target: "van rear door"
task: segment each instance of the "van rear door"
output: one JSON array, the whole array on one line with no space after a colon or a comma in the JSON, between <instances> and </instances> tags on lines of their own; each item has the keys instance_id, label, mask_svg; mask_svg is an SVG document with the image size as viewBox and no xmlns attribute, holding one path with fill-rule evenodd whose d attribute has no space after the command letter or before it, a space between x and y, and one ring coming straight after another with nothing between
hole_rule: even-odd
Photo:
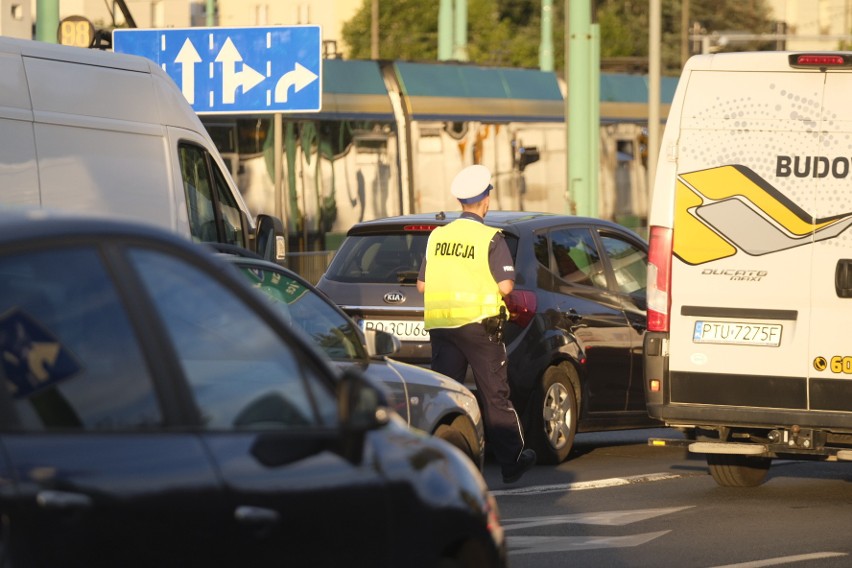
<instances>
[{"instance_id":1,"label":"van rear door","mask_svg":"<svg viewBox=\"0 0 852 568\"><path fill-rule=\"evenodd\" d=\"M815 213L818 220L813 249L814 261L810 272L812 291L811 317L814 323L810 336L810 407L815 410L852 411L852 351L847 332L852 310L852 232L849 228L852 222L852 117L848 96L852 87L852 73L848 71L822 73L826 83L820 132L819 151L813 153L812 162L816 163Z\"/></svg>"},{"instance_id":2,"label":"van rear door","mask_svg":"<svg viewBox=\"0 0 852 568\"><path fill-rule=\"evenodd\" d=\"M808 362L801 356L808 351L815 198L822 180L805 172L802 160L797 167L788 157L806 157L821 154L820 113L823 97L824 73L796 71L788 66L785 55L783 64L766 71L727 67L724 59L690 73L680 121L681 128L676 150L677 170L673 239L670 345L671 403L804 409L807 405Z\"/></svg>"}]
</instances>

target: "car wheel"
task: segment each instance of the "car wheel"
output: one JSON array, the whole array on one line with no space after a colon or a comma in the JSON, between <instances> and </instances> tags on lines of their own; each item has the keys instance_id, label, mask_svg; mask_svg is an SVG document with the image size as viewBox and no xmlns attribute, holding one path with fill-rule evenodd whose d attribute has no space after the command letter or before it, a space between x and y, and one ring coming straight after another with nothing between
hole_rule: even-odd
<instances>
[{"instance_id":1,"label":"car wheel","mask_svg":"<svg viewBox=\"0 0 852 568\"><path fill-rule=\"evenodd\" d=\"M470 430L464 422L463 417L456 417L451 424L442 424L437 427L433 435L451 444L460 450L474 463L477 468L481 470L482 466L482 457L479 451L474 450L478 445L471 441L468 437L473 435L472 432L468 434L464 433Z\"/></svg>"},{"instance_id":2,"label":"car wheel","mask_svg":"<svg viewBox=\"0 0 852 568\"><path fill-rule=\"evenodd\" d=\"M536 451L538 462L544 464L558 464L566 459L573 445L576 429L578 407L575 386L578 381L576 372L569 364L549 367L545 372L538 390L533 400L531 428L527 434L530 438L530 443Z\"/></svg>"},{"instance_id":3,"label":"car wheel","mask_svg":"<svg viewBox=\"0 0 852 568\"><path fill-rule=\"evenodd\" d=\"M725 487L755 487L765 482L771 463L771 458L767 458L722 454L706 454L706 458L711 475L718 485Z\"/></svg>"}]
</instances>

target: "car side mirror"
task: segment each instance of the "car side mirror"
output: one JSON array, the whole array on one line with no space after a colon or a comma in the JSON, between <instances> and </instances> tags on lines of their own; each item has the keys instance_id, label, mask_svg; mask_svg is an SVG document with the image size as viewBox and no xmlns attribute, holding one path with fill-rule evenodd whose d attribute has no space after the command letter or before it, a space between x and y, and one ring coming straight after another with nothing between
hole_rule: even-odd
<instances>
[{"instance_id":1,"label":"car side mirror","mask_svg":"<svg viewBox=\"0 0 852 568\"><path fill-rule=\"evenodd\" d=\"M286 256L286 242L283 222L278 217L262 214L257 216L255 236L255 251L265 259L276 263L281 264Z\"/></svg>"},{"instance_id":2,"label":"car side mirror","mask_svg":"<svg viewBox=\"0 0 852 568\"><path fill-rule=\"evenodd\" d=\"M338 418L341 429L341 452L344 458L354 463L360 462L362 456L365 436L366 432L376 429L388 423L390 418L386 397L380 389L370 383L358 370L348 369L343 375L337 387Z\"/></svg>"},{"instance_id":3,"label":"car side mirror","mask_svg":"<svg viewBox=\"0 0 852 568\"><path fill-rule=\"evenodd\" d=\"M371 329L364 331L368 355L372 358L379 358L392 355L398 352L401 348L401 343L398 337L385 331Z\"/></svg>"}]
</instances>

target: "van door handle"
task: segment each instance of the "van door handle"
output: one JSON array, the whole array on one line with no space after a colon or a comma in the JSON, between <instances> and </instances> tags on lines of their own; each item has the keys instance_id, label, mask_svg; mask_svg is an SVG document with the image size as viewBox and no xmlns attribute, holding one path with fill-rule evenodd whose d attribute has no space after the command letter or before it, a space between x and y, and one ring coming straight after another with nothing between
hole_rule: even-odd
<instances>
[{"instance_id":1,"label":"van door handle","mask_svg":"<svg viewBox=\"0 0 852 568\"><path fill-rule=\"evenodd\" d=\"M841 298L848 298L852 297L852 259L841 259L837 261L835 276L835 286L837 296Z\"/></svg>"}]
</instances>

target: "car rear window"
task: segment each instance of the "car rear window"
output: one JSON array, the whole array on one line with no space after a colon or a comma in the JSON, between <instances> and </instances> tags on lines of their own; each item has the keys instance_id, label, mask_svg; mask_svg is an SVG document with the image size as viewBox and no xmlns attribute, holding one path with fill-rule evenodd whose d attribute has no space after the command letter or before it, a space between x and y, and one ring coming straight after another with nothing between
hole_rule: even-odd
<instances>
[{"instance_id":1,"label":"car rear window","mask_svg":"<svg viewBox=\"0 0 852 568\"><path fill-rule=\"evenodd\" d=\"M351 235L346 238L326 271L325 277L331 280L342 282L373 283L415 283L426 249L429 232L394 232L385 234ZM505 235L513 260L515 260L518 246L517 237Z\"/></svg>"},{"instance_id":2,"label":"car rear window","mask_svg":"<svg viewBox=\"0 0 852 568\"><path fill-rule=\"evenodd\" d=\"M346 238L335 256L326 273L326 277L333 280L344 282L373 283L415 283L425 252L429 233L398 232L378 235L350 236Z\"/></svg>"}]
</instances>

